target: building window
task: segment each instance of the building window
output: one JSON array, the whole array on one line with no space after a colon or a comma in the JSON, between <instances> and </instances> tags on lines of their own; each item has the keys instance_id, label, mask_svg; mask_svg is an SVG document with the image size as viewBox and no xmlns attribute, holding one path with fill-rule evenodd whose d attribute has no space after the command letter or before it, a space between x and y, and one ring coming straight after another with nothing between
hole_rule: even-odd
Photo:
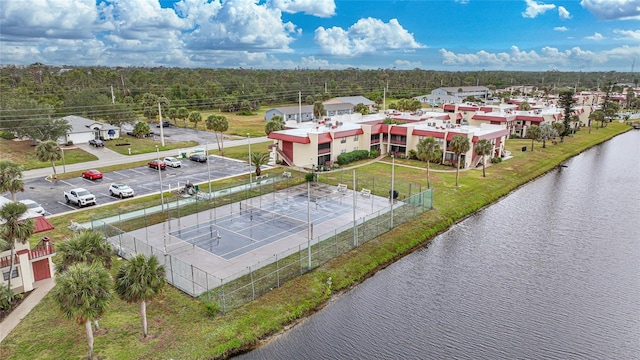
<instances>
[{"instance_id":1,"label":"building window","mask_svg":"<svg viewBox=\"0 0 640 360\"><path fill-rule=\"evenodd\" d=\"M341 143L346 143L347 139L346 141L346 138L342 138L341 141Z\"/></svg>"},{"instance_id":2,"label":"building window","mask_svg":"<svg viewBox=\"0 0 640 360\"><path fill-rule=\"evenodd\" d=\"M12 277L10 278L17 278L18 276L18 269L16 266L13 270ZM9 279L9 271L4 271L3 274L4 281L8 281Z\"/></svg>"},{"instance_id":3,"label":"building window","mask_svg":"<svg viewBox=\"0 0 640 360\"><path fill-rule=\"evenodd\" d=\"M354 137L354 141L358 141L358 135L355 135Z\"/></svg>"},{"instance_id":4,"label":"building window","mask_svg":"<svg viewBox=\"0 0 640 360\"><path fill-rule=\"evenodd\" d=\"M357 151L358 149L357 145L356 147L353 148L354 151Z\"/></svg>"},{"instance_id":5,"label":"building window","mask_svg":"<svg viewBox=\"0 0 640 360\"><path fill-rule=\"evenodd\" d=\"M342 149L341 151L341 155L342 154L346 153L346 149Z\"/></svg>"}]
</instances>

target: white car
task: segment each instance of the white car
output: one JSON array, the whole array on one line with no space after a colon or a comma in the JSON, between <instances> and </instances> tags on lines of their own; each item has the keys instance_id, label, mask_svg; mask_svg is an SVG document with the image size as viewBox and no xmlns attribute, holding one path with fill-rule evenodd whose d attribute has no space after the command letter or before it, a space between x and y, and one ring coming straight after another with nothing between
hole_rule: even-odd
<instances>
[{"instance_id":1,"label":"white car","mask_svg":"<svg viewBox=\"0 0 640 360\"><path fill-rule=\"evenodd\" d=\"M121 199L125 197L132 197L135 195L133 189L127 185L118 183L115 183L110 185L109 190L109 194L112 196L120 197Z\"/></svg>"},{"instance_id":2,"label":"white car","mask_svg":"<svg viewBox=\"0 0 640 360\"><path fill-rule=\"evenodd\" d=\"M45 215L45 211L42 206L38 203L32 200L28 199L24 200L20 200L20 203L25 204L29 210L30 211L35 213L39 215Z\"/></svg>"},{"instance_id":3,"label":"white car","mask_svg":"<svg viewBox=\"0 0 640 360\"><path fill-rule=\"evenodd\" d=\"M166 157L165 156L164 161L166 164L166 166L172 167L174 168L181 167L181 161L176 158L172 157Z\"/></svg>"}]
</instances>

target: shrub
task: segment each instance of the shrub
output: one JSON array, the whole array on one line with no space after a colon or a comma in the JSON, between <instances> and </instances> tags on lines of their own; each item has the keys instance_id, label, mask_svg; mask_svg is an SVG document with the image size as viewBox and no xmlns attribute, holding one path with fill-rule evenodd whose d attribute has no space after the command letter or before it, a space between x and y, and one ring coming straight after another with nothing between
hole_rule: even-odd
<instances>
[{"instance_id":1,"label":"shrub","mask_svg":"<svg viewBox=\"0 0 640 360\"><path fill-rule=\"evenodd\" d=\"M369 156L371 158L375 158L379 155L379 151L376 149L374 149L370 151Z\"/></svg>"},{"instance_id":2,"label":"shrub","mask_svg":"<svg viewBox=\"0 0 640 360\"><path fill-rule=\"evenodd\" d=\"M255 115L254 113L247 109L244 109L237 112L237 115L244 116L250 116Z\"/></svg>"},{"instance_id":3,"label":"shrub","mask_svg":"<svg viewBox=\"0 0 640 360\"><path fill-rule=\"evenodd\" d=\"M13 133L5 131L0 131L0 138L7 139L5 140L10 140L15 139L15 135Z\"/></svg>"},{"instance_id":4,"label":"shrub","mask_svg":"<svg viewBox=\"0 0 640 360\"><path fill-rule=\"evenodd\" d=\"M0 286L0 310L9 310L11 307L11 303L13 299L13 292L9 289L8 285L3 285L5 286Z\"/></svg>"},{"instance_id":5,"label":"shrub","mask_svg":"<svg viewBox=\"0 0 640 360\"><path fill-rule=\"evenodd\" d=\"M337 163L340 165L344 165L356 161L369 158L369 151L365 150L356 150L351 152L340 154L337 158Z\"/></svg>"},{"instance_id":6,"label":"shrub","mask_svg":"<svg viewBox=\"0 0 640 360\"><path fill-rule=\"evenodd\" d=\"M410 150L409 151L409 159L413 159L413 160L417 159L417 151L412 149Z\"/></svg>"},{"instance_id":7,"label":"shrub","mask_svg":"<svg viewBox=\"0 0 640 360\"><path fill-rule=\"evenodd\" d=\"M214 317L220 312L219 305L217 302L205 302L204 304L206 313L213 318Z\"/></svg>"},{"instance_id":8,"label":"shrub","mask_svg":"<svg viewBox=\"0 0 640 360\"><path fill-rule=\"evenodd\" d=\"M498 163L502 162L502 158L500 157L494 157L490 159L491 163Z\"/></svg>"},{"instance_id":9,"label":"shrub","mask_svg":"<svg viewBox=\"0 0 640 360\"><path fill-rule=\"evenodd\" d=\"M68 140L70 141L67 141L67 146L69 146L73 145L73 141L72 140Z\"/></svg>"},{"instance_id":10,"label":"shrub","mask_svg":"<svg viewBox=\"0 0 640 360\"><path fill-rule=\"evenodd\" d=\"M315 175L316 174L311 173L307 173L305 176L305 180L308 182L310 182L314 181Z\"/></svg>"}]
</instances>

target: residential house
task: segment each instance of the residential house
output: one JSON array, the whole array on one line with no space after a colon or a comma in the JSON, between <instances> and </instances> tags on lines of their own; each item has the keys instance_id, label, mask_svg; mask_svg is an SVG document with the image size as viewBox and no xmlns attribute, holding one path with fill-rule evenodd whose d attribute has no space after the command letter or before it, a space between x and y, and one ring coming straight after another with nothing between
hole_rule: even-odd
<instances>
[{"instance_id":1,"label":"residential house","mask_svg":"<svg viewBox=\"0 0 640 360\"><path fill-rule=\"evenodd\" d=\"M432 106L439 106L443 104L461 103L466 97L471 96L482 99L486 99L490 96L491 92L486 86L463 86L459 87L442 87L432 90L430 94L413 97L424 104L429 104Z\"/></svg>"},{"instance_id":2,"label":"residential house","mask_svg":"<svg viewBox=\"0 0 640 360\"><path fill-rule=\"evenodd\" d=\"M66 144L70 142L74 144L88 143L91 139L104 139L102 140L116 139L120 137L120 129L115 126L78 116L72 115L61 118L71 125L71 130L63 137L57 140L60 143Z\"/></svg>"},{"instance_id":3,"label":"residential house","mask_svg":"<svg viewBox=\"0 0 640 360\"><path fill-rule=\"evenodd\" d=\"M0 252L0 270L2 273L2 278L0 278L0 286L6 286L11 274L11 290L15 293L21 293L33 290L35 282L53 277L54 271L54 266L52 258L55 254L54 246L47 237L43 237L40 243L31 250L29 243L24 244L16 243L13 271L11 273L11 250L9 249ZM35 226L34 234L42 233L49 230L53 229L51 223L43 216L28 212L23 218L33 218ZM2 197L0 197L0 206L12 201Z\"/></svg>"}]
</instances>

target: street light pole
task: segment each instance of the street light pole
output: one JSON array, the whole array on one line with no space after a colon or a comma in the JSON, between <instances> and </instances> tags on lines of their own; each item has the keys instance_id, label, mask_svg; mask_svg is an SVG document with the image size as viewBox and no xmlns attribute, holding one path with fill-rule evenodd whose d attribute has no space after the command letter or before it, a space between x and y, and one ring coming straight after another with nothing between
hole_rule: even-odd
<instances>
[{"instance_id":1,"label":"street light pole","mask_svg":"<svg viewBox=\"0 0 640 360\"><path fill-rule=\"evenodd\" d=\"M308 270L310 270L312 265L311 262L311 240L312 236L311 227L310 206L311 199L310 196L310 181L307 181L307 211L308 239Z\"/></svg>"},{"instance_id":2,"label":"street light pole","mask_svg":"<svg viewBox=\"0 0 640 360\"><path fill-rule=\"evenodd\" d=\"M205 144L205 153L207 157L207 163L208 181L208 194L207 201L211 195L211 181L210 166L210 162L208 156L208 144Z\"/></svg>"},{"instance_id":3,"label":"street light pole","mask_svg":"<svg viewBox=\"0 0 640 360\"><path fill-rule=\"evenodd\" d=\"M63 170L63 174L66 173L66 166L64 153L64 149L61 147L60 147L62 154Z\"/></svg>"},{"instance_id":4,"label":"street light pole","mask_svg":"<svg viewBox=\"0 0 640 360\"><path fill-rule=\"evenodd\" d=\"M391 206L390 215L391 213L390 220L391 228L393 228L393 216L394 198L395 192L394 188L395 168L395 156L391 154L392 162L392 168L391 185L391 189L390 198Z\"/></svg>"},{"instance_id":5,"label":"street light pole","mask_svg":"<svg viewBox=\"0 0 640 360\"><path fill-rule=\"evenodd\" d=\"M250 135L251 134L247 133L248 145L248 149L249 153L248 158L249 162L249 169L250 181L249 185L250 189L249 188L250 192L249 196L251 196L252 188L252 169L251 152L251 148Z\"/></svg>"},{"instance_id":6,"label":"street light pole","mask_svg":"<svg viewBox=\"0 0 640 360\"><path fill-rule=\"evenodd\" d=\"M161 208L163 212L164 210L164 205L163 186L161 172L160 159L159 154L159 150L158 145L155 145L156 149L157 155L158 164L157 165L159 177L160 186L161 204Z\"/></svg>"}]
</instances>

